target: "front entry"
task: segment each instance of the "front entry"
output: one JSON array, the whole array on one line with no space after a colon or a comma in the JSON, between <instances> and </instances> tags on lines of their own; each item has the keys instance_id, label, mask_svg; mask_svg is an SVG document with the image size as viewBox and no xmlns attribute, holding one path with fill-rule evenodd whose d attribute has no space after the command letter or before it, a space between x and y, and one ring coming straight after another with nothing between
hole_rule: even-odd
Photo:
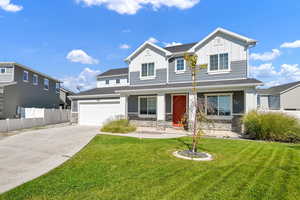
<instances>
[{"instance_id":1,"label":"front entry","mask_svg":"<svg viewBox=\"0 0 300 200\"><path fill-rule=\"evenodd\" d=\"M173 98L173 125L176 126L182 126L182 124L181 123L185 113L186 113L186 96L184 95L174 95Z\"/></svg>"}]
</instances>

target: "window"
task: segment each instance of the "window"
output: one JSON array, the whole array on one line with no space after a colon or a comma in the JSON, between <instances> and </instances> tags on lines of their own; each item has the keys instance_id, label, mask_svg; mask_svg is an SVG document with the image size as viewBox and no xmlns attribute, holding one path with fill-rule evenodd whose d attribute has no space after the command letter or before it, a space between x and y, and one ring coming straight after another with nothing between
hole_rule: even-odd
<instances>
[{"instance_id":1,"label":"window","mask_svg":"<svg viewBox=\"0 0 300 200\"><path fill-rule=\"evenodd\" d=\"M49 80L48 79L44 79L44 88L45 90L49 90Z\"/></svg>"},{"instance_id":2,"label":"window","mask_svg":"<svg viewBox=\"0 0 300 200\"><path fill-rule=\"evenodd\" d=\"M38 85L38 75L34 74L32 80L32 81L34 85Z\"/></svg>"},{"instance_id":3,"label":"window","mask_svg":"<svg viewBox=\"0 0 300 200\"><path fill-rule=\"evenodd\" d=\"M28 72L27 71L23 71L23 81L24 81L28 82L29 78L28 80Z\"/></svg>"},{"instance_id":4,"label":"window","mask_svg":"<svg viewBox=\"0 0 300 200\"><path fill-rule=\"evenodd\" d=\"M2 74L6 73L6 68L2 67L1 69L0 67L0 73Z\"/></svg>"},{"instance_id":5,"label":"window","mask_svg":"<svg viewBox=\"0 0 300 200\"><path fill-rule=\"evenodd\" d=\"M116 79L116 84L120 84L120 79Z\"/></svg>"},{"instance_id":6,"label":"window","mask_svg":"<svg viewBox=\"0 0 300 200\"><path fill-rule=\"evenodd\" d=\"M107 85L109 85L109 80L106 80L105 83Z\"/></svg>"},{"instance_id":7,"label":"window","mask_svg":"<svg viewBox=\"0 0 300 200\"><path fill-rule=\"evenodd\" d=\"M56 83L56 93L59 93L60 91L60 83Z\"/></svg>"},{"instance_id":8,"label":"window","mask_svg":"<svg viewBox=\"0 0 300 200\"><path fill-rule=\"evenodd\" d=\"M154 77L155 75L154 63L144 63L146 64L142 64L141 77Z\"/></svg>"},{"instance_id":9,"label":"window","mask_svg":"<svg viewBox=\"0 0 300 200\"><path fill-rule=\"evenodd\" d=\"M154 117L156 114L156 107L157 103L156 102L156 97L139 97L139 114L146 117Z\"/></svg>"},{"instance_id":10,"label":"window","mask_svg":"<svg viewBox=\"0 0 300 200\"><path fill-rule=\"evenodd\" d=\"M210 55L210 64L209 71L224 71L229 70L229 66L228 53L224 53L222 54Z\"/></svg>"},{"instance_id":11,"label":"window","mask_svg":"<svg viewBox=\"0 0 300 200\"><path fill-rule=\"evenodd\" d=\"M177 58L176 61L176 67L175 72L181 72L185 71L185 60L182 58Z\"/></svg>"},{"instance_id":12,"label":"window","mask_svg":"<svg viewBox=\"0 0 300 200\"><path fill-rule=\"evenodd\" d=\"M225 94L227 95L207 95L206 98L206 111L207 115L212 116L231 116L232 112L232 97L233 96Z\"/></svg>"}]
</instances>

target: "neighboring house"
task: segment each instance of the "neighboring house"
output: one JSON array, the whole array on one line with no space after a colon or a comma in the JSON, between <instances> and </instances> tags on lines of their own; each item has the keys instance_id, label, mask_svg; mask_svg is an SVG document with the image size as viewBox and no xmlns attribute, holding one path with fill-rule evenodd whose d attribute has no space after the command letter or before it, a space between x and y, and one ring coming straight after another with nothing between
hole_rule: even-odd
<instances>
[{"instance_id":1,"label":"neighboring house","mask_svg":"<svg viewBox=\"0 0 300 200\"><path fill-rule=\"evenodd\" d=\"M256 46L256 41L221 28L218 28L213 32L199 42L168 47L163 48L147 41L140 46L130 55L125 60L128 64L128 69L113 69L98 76L98 87L94 89L82 92L70 97L72 100L72 110L73 122L77 121L82 125L101 125L107 120L119 115L123 115L135 123L142 126L177 126L180 122L185 113L192 119L194 113L193 106L192 81L191 72L182 56L186 53L198 55L199 63L207 65L207 69L200 70L197 76L197 82L198 98L202 98L206 102L214 105L214 110L206 110L207 114L215 120L216 128L226 130L233 130L240 131L241 127L240 120L245 113L253 109L257 109L257 100L256 87L263 84L261 81L249 78L249 48ZM128 78L128 84L120 85L110 85L106 80L111 80L115 81L116 77ZM105 81L110 87L104 86Z\"/></svg>"},{"instance_id":2,"label":"neighboring house","mask_svg":"<svg viewBox=\"0 0 300 200\"><path fill-rule=\"evenodd\" d=\"M258 108L262 110L300 110L300 81L296 82L294 82L277 86L271 87L267 89L259 89L257 90L258 94Z\"/></svg>"},{"instance_id":3,"label":"neighboring house","mask_svg":"<svg viewBox=\"0 0 300 200\"><path fill-rule=\"evenodd\" d=\"M63 109L70 109L71 107L71 99L70 101L69 96L75 95L75 93L65 88L61 87L60 89L60 93L59 95L60 99L60 103L59 107Z\"/></svg>"},{"instance_id":4,"label":"neighboring house","mask_svg":"<svg viewBox=\"0 0 300 200\"><path fill-rule=\"evenodd\" d=\"M20 64L13 62L0 62L0 119L13 118L19 117L19 112L21 107L28 107L51 108L59 108L59 97L60 81L51 77L36 71L30 68Z\"/></svg>"},{"instance_id":5,"label":"neighboring house","mask_svg":"<svg viewBox=\"0 0 300 200\"><path fill-rule=\"evenodd\" d=\"M98 88L105 87L109 87L124 86L129 85L128 80L128 68L120 68L116 69L112 69L105 72L97 76L97 86Z\"/></svg>"}]
</instances>

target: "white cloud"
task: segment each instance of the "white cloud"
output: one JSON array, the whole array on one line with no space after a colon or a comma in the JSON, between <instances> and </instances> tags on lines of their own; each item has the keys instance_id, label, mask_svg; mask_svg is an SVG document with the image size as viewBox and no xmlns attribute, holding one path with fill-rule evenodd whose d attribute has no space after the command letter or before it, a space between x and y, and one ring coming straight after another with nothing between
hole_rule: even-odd
<instances>
[{"instance_id":1,"label":"white cloud","mask_svg":"<svg viewBox=\"0 0 300 200\"><path fill-rule=\"evenodd\" d=\"M130 45L126 44L123 44L118 47L121 49L127 49L131 48Z\"/></svg>"},{"instance_id":2,"label":"white cloud","mask_svg":"<svg viewBox=\"0 0 300 200\"><path fill-rule=\"evenodd\" d=\"M11 0L0 0L0 8L6 11L11 12L17 12L22 10L23 8L22 6L13 4L12 2L11 4Z\"/></svg>"},{"instance_id":3,"label":"white cloud","mask_svg":"<svg viewBox=\"0 0 300 200\"><path fill-rule=\"evenodd\" d=\"M151 37L146 41L153 43L158 43L159 42L156 38L152 37Z\"/></svg>"},{"instance_id":4,"label":"white cloud","mask_svg":"<svg viewBox=\"0 0 300 200\"><path fill-rule=\"evenodd\" d=\"M77 63L88 64L98 64L99 62L98 60L93 58L90 56L84 51L80 49L76 49L71 51L70 51L66 57L69 61Z\"/></svg>"},{"instance_id":5,"label":"white cloud","mask_svg":"<svg viewBox=\"0 0 300 200\"><path fill-rule=\"evenodd\" d=\"M81 92L82 91L94 88L96 87L96 76L101 72L98 70L94 70L89 68L85 68L78 76L68 76L61 79L63 82L63 87L65 87L72 90L73 91L79 91L78 89L79 87Z\"/></svg>"},{"instance_id":6,"label":"white cloud","mask_svg":"<svg viewBox=\"0 0 300 200\"><path fill-rule=\"evenodd\" d=\"M254 60L267 61L273 60L281 55L281 52L277 49L272 49L272 52L266 52L261 54L257 53L252 53L250 56L250 58Z\"/></svg>"},{"instance_id":7,"label":"white cloud","mask_svg":"<svg viewBox=\"0 0 300 200\"><path fill-rule=\"evenodd\" d=\"M254 66L250 67L251 71L250 72L252 77L256 78L265 82L267 84L264 86L272 86L286 83L296 81L300 81L300 69L298 64L294 64L292 65L288 64L284 64L280 66L280 68L276 70L272 63L266 63L256 67Z\"/></svg>"},{"instance_id":8,"label":"white cloud","mask_svg":"<svg viewBox=\"0 0 300 200\"><path fill-rule=\"evenodd\" d=\"M124 33L130 33L132 31L129 29L125 29L121 31Z\"/></svg>"},{"instance_id":9,"label":"white cloud","mask_svg":"<svg viewBox=\"0 0 300 200\"><path fill-rule=\"evenodd\" d=\"M200 0L76 0L77 3L82 3L87 6L105 6L107 9L112 10L120 14L128 14L132 15L135 14L141 9L148 6L151 6L153 10L157 10L161 7L163 6L170 7L175 7L183 10L184 9L188 9L194 6L200 2Z\"/></svg>"},{"instance_id":10,"label":"white cloud","mask_svg":"<svg viewBox=\"0 0 300 200\"><path fill-rule=\"evenodd\" d=\"M284 43L279 47L284 48L300 48L300 40L297 40L293 42L286 42Z\"/></svg>"},{"instance_id":11,"label":"white cloud","mask_svg":"<svg viewBox=\"0 0 300 200\"><path fill-rule=\"evenodd\" d=\"M164 42L165 47L168 47L180 45L183 43L176 42L166 43Z\"/></svg>"}]
</instances>

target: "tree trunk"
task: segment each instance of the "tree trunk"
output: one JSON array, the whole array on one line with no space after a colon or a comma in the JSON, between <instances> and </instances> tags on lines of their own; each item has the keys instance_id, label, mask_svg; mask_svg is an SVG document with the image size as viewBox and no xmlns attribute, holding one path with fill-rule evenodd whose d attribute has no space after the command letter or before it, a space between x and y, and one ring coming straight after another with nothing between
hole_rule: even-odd
<instances>
[{"instance_id":1,"label":"tree trunk","mask_svg":"<svg viewBox=\"0 0 300 200\"><path fill-rule=\"evenodd\" d=\"M196 82L195 80L196 76L195 78L196 73L196 69L194 68L192 71L192 75L193 89L193 93L194 97L193 106L192 104L195 114L194 112L193 127L193 137L192 152L197 152L197 137L196 139L197 135L197 109L196 111L197 107L197 99Z\"/></svg>"}]
</instances>

